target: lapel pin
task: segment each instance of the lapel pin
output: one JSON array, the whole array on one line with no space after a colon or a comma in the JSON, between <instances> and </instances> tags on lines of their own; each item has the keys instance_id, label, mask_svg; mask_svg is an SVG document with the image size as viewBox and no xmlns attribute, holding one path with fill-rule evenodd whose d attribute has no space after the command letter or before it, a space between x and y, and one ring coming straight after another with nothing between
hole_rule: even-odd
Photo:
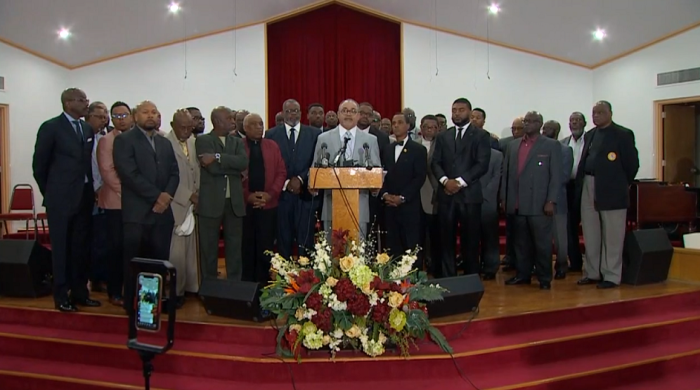
<instances>
[{"instance_id":1,"label":"lapel pin","mask_svg":"<svg viewBox=\"0 0 700 390\"><path fill-rule=\"evenodd\" d=\"M407 151L407 149L404 148L403 151L405 154Z\"/></svg>"}]
</instances>

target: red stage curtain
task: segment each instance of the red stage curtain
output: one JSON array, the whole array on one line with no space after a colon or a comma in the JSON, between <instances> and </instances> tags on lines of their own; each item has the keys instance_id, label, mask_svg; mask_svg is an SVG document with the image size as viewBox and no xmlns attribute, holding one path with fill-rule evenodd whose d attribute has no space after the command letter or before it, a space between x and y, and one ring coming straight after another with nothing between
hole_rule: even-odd
<instances>
[{"instance_id":1,"label":"red stage curtain","mask_svg":"<svg viewBox=\"0 0 700 390\"><path fill-rule=\"evenodd\" d=\"M268 127L273 127L275 114L281 111L283 102L289 98L298 100L302 109L302 122L306 123L306 110L309 103L322 103L326 111L335 110L343 99L352 98L359 102L368 101L385 117L390 117L401 108L401 29L399 24L337 5L331 5L272 24L267 25L268 99Z\"/></svg>"}]
</instances>

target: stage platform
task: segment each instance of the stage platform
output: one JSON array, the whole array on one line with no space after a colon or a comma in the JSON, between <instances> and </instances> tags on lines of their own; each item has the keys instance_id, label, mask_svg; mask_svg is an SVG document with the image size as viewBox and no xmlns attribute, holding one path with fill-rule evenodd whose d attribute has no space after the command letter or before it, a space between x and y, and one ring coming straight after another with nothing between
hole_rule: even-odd
<instances>
[{"instance_id":1,"label":"stage platform","mask_svg":"<svg viewBox=\"0 0 700 390\"><path fill-rule=\"evenodd\" d=\"M566 280L554 282L551 291L540 291L537 284L529 286L504 286L507 273L485 283L485 293L478 316L470 323L471 313L433 320L455 351L447 355L429 341L420 341L408 359L391 350L376 359L358 352L342 351L332 362L327 352L304 352L302 364L274 356L277 332L270 322L256 323L209 316L198 299L191 297L178 313L175 347L165 355L156 358L151 385L153 390L237 390L250 389L343 390L390 387L405 390L515 390L659 390L700 390L700 290L700 285L673 281L647 286L622 286L616 289L599 290L592 286L576 286L580 274L571 273ZM0 389L5 390L142 390L141 362L136 353L126 348L127 319L122 309L108 304L103 294L93 294L93 298L104 301L102 307L71 314L55 312L51 297L36 299L0 298ZM162 333L145 339L153 344Z\"/></svg>"}]
</instances>

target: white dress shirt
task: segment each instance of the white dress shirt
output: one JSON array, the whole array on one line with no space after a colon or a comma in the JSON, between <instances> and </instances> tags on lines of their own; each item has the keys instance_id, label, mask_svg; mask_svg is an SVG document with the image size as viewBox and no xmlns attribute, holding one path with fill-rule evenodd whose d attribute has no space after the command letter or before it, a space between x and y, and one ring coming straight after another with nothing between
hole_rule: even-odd
<instances>
[{"instance_id":1,"label":"white dress shirt","mask_svg":"<svg viewBox=\"0 0 700 390\"><path fill-rule=\"evenodd\" d=\"M462 137L463 138L470 125L470 123L465 126L461 127L456 126L455 129L456 131L455 140L458 140L460 137L460 132ZM462 187L467 187L467 184L462 177L458 177L454 179L457 180L461 188ZM444 176L439 179L440 183L444 186L447 180L448 180L447 176Z\"/></svg>"},{"instance_id":2,"label":"white dress shirt","mask_svg":"<svg viewBox=\"0 0 700 390\"><path fill-rule=\"evenodd\" d=\"M573 152L573 164L571 174L571 179L575 179L577 174L578 167L580 162L584 146L585 141L584 140L584 134L582 134L577 141L572 135L569 141L568 146L572 148Z\"/></svg>"}]
</instances>

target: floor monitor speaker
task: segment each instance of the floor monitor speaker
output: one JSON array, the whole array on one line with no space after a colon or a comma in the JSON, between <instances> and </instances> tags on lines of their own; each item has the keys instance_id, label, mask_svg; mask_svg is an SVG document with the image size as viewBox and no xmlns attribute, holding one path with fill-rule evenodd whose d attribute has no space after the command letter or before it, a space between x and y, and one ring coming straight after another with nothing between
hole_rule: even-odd
<instances>
[{"instance_id":1,"label":"floor monitor speaker","mask_svg":"<svg viewBox=\"0 0 700 390\"><path fill-rule=\"evenodd\" d=\"M667 233L664 229L646 229L630 231L626 235L624 246L622 277L622 283L634 285L642 285L662 282L667 279L673 254L673 248Z\"/></svg>"},{"instance_id":2,"label":"floor monitor speaker","mask_svg":"<svg viewBox=\"0 0 700 390\"><path fill-rule=\"evenodd\" d=\"M213 315L241 320L261 322L268 318L260 308L259 302L261 287L259 283L238 281L233 281L222 279L204 279L200 287L199 294L201 299L208 314Z\"/></svg>"},{"instance_id":3,"label":"floor monitor speaker","mask_svg":"<svg viewBox=\"0 0 700 390\"><path fill-rule=\"evenodd\" d=\"M52 268L51 251L34 240L22 240L0 239L0 296L17 297L29 297L34 298L49 295L52 289L51 280Z\"/></svg>"},{"instance_id":4,"label":"floor monitor speaker","mask_svg":"<svg viewBox=\"0 0 700 390\"><path fill-rule=\"evenodd\" d=\"M449 291L444 296L444 300L432 302L428 303L428 314L431 319L436 318L472 312L478 307L484 293L484 288L481 280L478 274L468 275L437 279L431 280L430 283L437 284Z\"/></svg>"}]
</instances>

